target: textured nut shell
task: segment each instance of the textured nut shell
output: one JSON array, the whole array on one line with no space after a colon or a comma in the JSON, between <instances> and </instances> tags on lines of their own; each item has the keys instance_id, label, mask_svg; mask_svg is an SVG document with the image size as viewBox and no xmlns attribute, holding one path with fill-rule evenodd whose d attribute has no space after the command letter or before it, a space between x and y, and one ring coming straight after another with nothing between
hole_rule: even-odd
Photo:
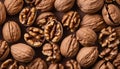
<instances>
[{"instance_id":1,"label":"textured nut shell","mask_svg":"<svg viewBox=\"0 0 120 69\"><path fill-rule=\"evenodd\" d=\"M56 0L54 4L55 7L57 11L64 12L68 11L69 10L73 7L75 0Z\"/></svg>"},{"instance_id":2,"label":"textured nut shell","mask_svg":"<svg viewBox=\"0 0 120 69\"><path fill-rule=\"evenodd\" d=\"M117 3L118 4L120 5L120 0L115 0Z\"/></svg>"},{"instance_id":3,"label":"textured nut shell","mask_svg":"<svg viewBox=\"0 0 120 69\"><path fill-rule=\"evenodd\" d=\"M44 60L41 59L41 58L37 58L34 60L28 65L29 69L47 69L47 65Z\"/></svg>"},{"instance_id":4,"label":"textured nut shell","mask_svg":"<svg viewBox=\"0 0 120 69\"><path fill-rule=\"evenodd\" d=\"M4 3L8 14L11 15L15 15L16 14L22 9L24 2L23 0L5 0Z\"/></svg>"},{"instance_id":5,"label":"textured nut shell","mask_svg":"<svg viewBox=\"0 0 120 69\"><path fill-rule=\"evenodd\" d=\"M64 66L61 64L53 63L52 65L51 63L48 69L64 69Z\"/></svg>"},{"instance_id":6,"label":"textured nut shell","mask_svg":"<svg viewBox=\"0 0 120 69\"><path fill-rule=\"evenodd\" d=\"M15 42L19 40L21 36L21 31L19 25L15 22L13 21L9 21L5 23L2 30L3 38L8 42Z\"/></svg>"},{"instance_id":7,"label":"textured nut shell","mask_svg":"<svg viewBox=\"0 0 120 69\"><path fill-rule=\"evenodd\" d=\"M97 36L95 32L91 29L87 27L82 27L84 28L80 28L76 33L76 37L79 42L84 46L89 46L94 45L97 39Z\"/></svg>"},{"instance_id":8,"label":"textured nut shell","mask_svg":"<svg viewBox=\"0 0 120 69\"><path fill-rule=\"evenodd\" d=\"M102 7L104 3L104 0L77 0L77 4L81 10L85 13L94 13L100 10Z\"/></svg>"},{"instance_id":9,"label":"textured nut shell","mask_svg":"<svg viewBox=\"0 0 120 69\"><path fill-rule=\"evenodd\" d=\"M6 19L6 12L4 4L1 2L0 3L0 25L2 25Z\"/></svg>"},{"instance_id":10,"label":"textured nut shell","mask_svg":"<svg viewBox=\"0 0 120 69\"><path fill-rule=\"evenodd\" d=\"M106 23L107 24L113 26L120 25L120 10L116 5L112 4L108 4L107 8L108 6L108 10L107 10L105 5L104 8L102 10L102 15ZM109 17L110 15L111 19ZM112 18L112 22L111 20ZM109 13L109 14L108 15L108 13ZM113 24L113 22L114 22L114 23Z\"/></svg>"},{"instance_id":11,"label":"textured nut shell","mask_svg":"<svg viewBox=\"0 0 120 69\"><path fill-rule=\"evenodd\" d=\"M61 44L60 49L62 55L66 57L74 57L77 53L79 50L79 44L76 38L75 39L75 35L70 35L65 38L64 39Z\"/></svg>"},{"instance_id":12,"label":"textured nut shell","mask_svg":"<svg viewBox=\"0 0 120 69\"><path fill-rule=\"evenodd\" d=\"M83 67L87 68L92 65L94 64L98 57L98 52L97 47L83 47L79 52L76 58L79 64Z\"/></svg>"},{"instance_id":13,"label":"textured nut shell","mask_svg":"<svg viewBox=\"0 0 120 69\"><path fill-rule=\"evenodd\" d=\"M31 47L27 45L22 43L17 43L19 44L15 44L11 46L11 53L15 60L16 59L17 61L24 62L28 62L32 60L34 56L35 52L34 51Z\"/></svg>"},{"instance_id":14,"label":"textured nut shell","mask_svg":"<svg viewBox=\"0 0 120 69\"><path fill-rule=\"evenodd\" d=\"M92 14L88 14L84 16L81 23L81 27L88 27L92 29L96 32L100 31L102 28L106 27L106 24L103 19L101 15L97 14L94 14L90 15Z\"/></svg>"}]
</instances>

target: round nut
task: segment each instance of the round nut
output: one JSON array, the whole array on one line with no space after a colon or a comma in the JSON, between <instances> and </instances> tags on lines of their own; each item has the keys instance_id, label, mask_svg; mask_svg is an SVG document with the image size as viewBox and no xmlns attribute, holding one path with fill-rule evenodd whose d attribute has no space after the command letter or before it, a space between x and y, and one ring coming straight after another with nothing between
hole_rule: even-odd
<instances>
[{"instance_id":1,"label":"round nut","mask_svg":"<svg viewBox=\"0 0 120 69\"><path fill-rule=\"evenodd\" d=\"M11 53L15 60L16 59L17 61L24 62L28 62L32 60L35 54L34 50L29 46L25 44L21 43L18 43L11 46Z\"/></svg>"},{"instance_id":2,"label":"round nut","mask_svg":"<svg viewBox=\"0 0 120 69\"><path fill-rule=\"evenodd\" d=\"M2 30L3 38L8 42L13 42L11 43L18 41L20 39L21 35L21 31L19 26L16 22L12 21L9 21L5 23ZM8 36L8 34L9 34L9 35Z\"/></svg>"},{"instance_id":3,"label":"round nut","mask_svg":"<svg viewBox=\"0 0 120 69\"><path fill-rule=\"evenodd\" d=\"M6 19L6 12L4 4L1 2L0 3L0 9L1 7L0 12L0 25L2 25Z\"/></svg>"},{"instance_id":4,"label":"round nut","mask_svg":"<svg viewBox=\"0 0 120 69\"><path fill-rule=\"evenodd\" d=\"M22 0L5 0L4 3L8 14L10 15L14 15L21 11L22 7L23 7L24 1Z\"/></svg>"},{"instance_id":5,"label":"round nut","mask_svg":"<svg viewBox=\"0 0 120 69\"><path fill-rule=\"evenodd\" d=\"M87 27L83 27L81 28L76 32L76 36L77 40L81 43L81 45L85 46L89 46L94 45L97 39L97 36L95 32L91 29Z\"/></svg>"}]
</instances>

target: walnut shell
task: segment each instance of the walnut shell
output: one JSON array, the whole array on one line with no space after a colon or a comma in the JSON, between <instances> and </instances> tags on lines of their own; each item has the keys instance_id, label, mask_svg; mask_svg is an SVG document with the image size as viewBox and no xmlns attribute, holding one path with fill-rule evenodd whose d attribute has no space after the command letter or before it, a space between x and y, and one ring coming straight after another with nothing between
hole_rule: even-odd
<instances>
[{"instance_id":1,"label":"walnut shell","mask_svg":"<svg viewBox=\"0 0 120 69\"><path fill-rule=\"evenodd\" d=\"M50 64L50 65L48 69L64 69L64 66L63 65L58 63L59 64L55 63L54 63Z\"/></svg>"},{"instance_id":2,"label":"walnut shell","mask_svg":"<svg viewBox=\"0 0 120 69\"><path fill-rule=\"evenodd\" d=\"M11 46L11 53L15 60L16 59L17 61L24 62L28 62L32 60L35 54L34 50L29 46L25 44L21 43L18 43Z\"/></svg>"},{"instance_id":3,"label":"walnut shell","mask_svg":"<svg viewBox=\"0 0 120 69\"><path fill-rule=\"evenodd\" d=\"M3 38L8 42L13 42L11 43L18 41L20 39L21 35L21 31L19 26L16 22L12 21L9 21L5 23L2 30Z\"/></svg>"}]
</instances>

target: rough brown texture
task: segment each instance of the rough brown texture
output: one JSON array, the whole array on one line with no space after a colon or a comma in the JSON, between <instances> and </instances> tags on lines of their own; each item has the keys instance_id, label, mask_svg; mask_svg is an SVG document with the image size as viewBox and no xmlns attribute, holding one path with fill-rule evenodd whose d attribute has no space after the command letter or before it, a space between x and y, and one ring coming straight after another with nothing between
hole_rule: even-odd
<instances>
[{"instance_id":1,"label":"rough brown texture","mask_svg":"<svg viewBox=\"0 0 120 69\"><path fill-rule=\"evenodd\" d=\"M4 4L1 2L0 3L0 25L2 25L6 19L6 12Z\"/></svg>"},{"instance_id":2,"label":"rough brown texture","mask_svg":"<svg viewBox=\"0 0 120 69\"><path fill-rule=\"evenodd\" d=\"M34 22L36 18L37 12L36 13L36 8L35 7L29 8L31 7L25 7L27 8L23 8L19 15L19 19L20 23L26 26L31 26Z\"/></svg>"},{"instance_id":3,"label":"rough brown texture","mask_svg":"<svg viewBox=\"0 0 120 69\"><path fill-rule=\"evenodd\" d=\"M21 36L21 30L18 24L14 21L9 21L5 23L2 30L3 37L7 42L11 42L11 43L15 42L19 40ZM9 35L8 36L8 34L9 34Z\"/></svg>"},{"instance_id":4,"label":"rough brown texture","mask_svg":"<svg viewBox=\"0 0 120 69\"><path fill-rule=\"evenodd\" d=\"M52 63L57 62L61 59L60 51L59 46L53 43L46 43L43 47L42 51L43 55L47 56L46 61L51 61Z\"/></svg>"},{"instance_id":5,"label":"rough brown texture","mask_svg":"<svg viewBox=\"0 0 120 69\"><path fill-rule=\"evenodd\" d=\"M15 60L16 59L17 61L24 62L30 62L33 58L35 54L34 50L29 46L25 44L21 43L18 43L11 46L11 53Z\"/></svg>"},{"instance_id":6,"label":"rough brown texture","mask_svg":"<svg viewBox=\"0 0 120 69\"><path fill-rule=\"evenodd\" d=\"M74 11L70 11L68 12L64 15L62 19L62 23L65 28L66 26L68 30L69 28L71 32L77 31L75 30L79 27L80 23L81 19L80 21L80 16L78 12Z\"/></svg>"},{"instance_id":7,"label":"rough brown texture","mask_svg":"<svg viewBox=\"0 0 120 69\"><path fill-rule=\"evenodd\" d=\"M114 65L110 62L103 60L98 61L95 65L94 65L92 69L115 69Z\"/></svg>"},{"instance_id":8,"label":"rough brown texture","mask_svg":"<svg viewBox=\"0 0 120 69\"><path fill-rule=\"evenodd\" d=\"M81 27L88 27L92 29L96 32L101 31L102 28L106 27L106 23L104 21L103 17L101 15L97 14L86 14L83 18L81 23Z\"/></svg>"},{"instance_id":9,"label":"rough brown texture","mask_svg":"<svg viewBox=\"0 0 120 69\"><path fill-rule=\"evenodd\" d=\"M9 50L9 46L7 42L3 40L0 40L0 60L5 60L9 54L10 48Z\"/></svg>"},{"instance_id":10,"label":"rough brown texture","mask_svg":"<svg viewBox=\"0 0 120 69\"><path fill-rule=\"evenodd\" d=\"M120 54L119 52L117 56L114 60L113 63L116 68L117 66L117 69L120 69Z\"/></svg>"},{"instance_id":11,"label":"rough brown texture","mask_svg":"<svg viewBox=\"0 0 120 69\"><path fill-rule=\"evenodd\" d=\"M120 42L120 27L115 27L115 29L117 37L119 40Z\"/></svg>"},{"instance_id":12,"label":"rough brown texture","mask_svg":"<svg viewBox=\"0 0 120 69\"><path fill-rule=\"evenodd\" d=\"M26 33L24 35L24 39L27 43L33 47L39 47L43 44L45 40L44 35L44 31L42 29L35 27L29 27L26 29Z\"/></svg>"},{"instance_id":13,"label":"rough brown texture","mask_svg":"<svg viewBox=\"0 0 120 69\"><path fill-rule=\"evenodd\" d=\"M55 7L57 11L64 12L68 11L69 10L73 7L75 0L55 0L54 7Z\"/></svg>"},{"instance_id":14,"label":"rough brown texture","mask_svg":"<svg viewBox=\"0 0 120 69\"><path fill-rule=\"evenodd\" d=\"M37 58L35 59L31 62L30 63L28 66L29 69L47 69L47 65L45 61L40 58Z\"/></svg>"},{"instance_id":15,"label":"rough brown texture","mask_svg":"<svg viewBox=\"0 0 120 69\"><path fill-rule=\"evenodd\" d=\"M75 35L76 34L71 34L73 35L70 35L63 39L63 40L60 47L61 54L67 58L68 57L74 57L77 53L79 50L79 43L76 38Z\"/></svg>"},{"instance_id":16,"label":"rough brown texture","mask_svg":"<svg viewBox=\"0 0 120 69\"><path fill-rule=\"evenodd\" d=\"M7 13L10 15L14 15L21 11L22 7L23 7L24 1L22 0L5 0L4 2L6 9Z\"/></svg>"},{"instance_id":17,"label":"rough brown texture","mask_svg":"<svg viewBox=\"0 0 120 69\"><path fill-rule=\"evenodd\" d=\"M51 63L48 69L65 69L63 65L61 64L53 63L52 65Z\"/></svg>"},{"instance_id":18,"label":"rough brown texture","mask_svg":"<svg viewBox=\"0 0 120 69\"><path fill-rule=\"evenodd\" d=\"M79 42L84 46L89 46L94 45L97 39L97 36L95 32L91 29L87 27L83 27L79 29L76 33L76 37Z\"/></svg>"},{"instance_id":19,"label":"rough brown texture","mask_svg":"<svg viewBox=\"0 0 120 69\"><path fill-rule=\"evenodd\" d=\"M80 50L76 57L76 61L77 60L81 67L87 68L94 64L98 57L98 51L96 46L91 46L93 47L84 47L81 49Z\"/></svg>"},{"instance_id":20,"label":"rough brown texture","mask_svg":"<svg viewBox=\"0 0 120 69\"><path fill-rule=\"evenodd\" d=\"M58 42L61 38L63 34L63 28L60 22L55 19L53 19L49 20L49 21L44 28L44 33L45 39L51 42Z\"/></svg>"},{"instance_id":21,"label":"rough brown texture","mask_svg":"<svg viewBox=\"0 0 120 69\"><path fill-rule=\"evenodd\" d=\"M120 10L116 5L112 4L105 4L102 10L102 15L106 23L107 24L111 26L116 26L120 25Z\"/></svg>"},{"instance_id":22,"label":"rough brown texture","mask_svg":"<svg viewBox=\"0 0 120 69\"><path fill-rule=\"evenodd\" d=\"M100 10L102 7L104 3L104 0L93 0L95 1L91 0L77 0L77 4L81 10L82 11L85 13L94 13Z\"/></svg>"}]
</instances>

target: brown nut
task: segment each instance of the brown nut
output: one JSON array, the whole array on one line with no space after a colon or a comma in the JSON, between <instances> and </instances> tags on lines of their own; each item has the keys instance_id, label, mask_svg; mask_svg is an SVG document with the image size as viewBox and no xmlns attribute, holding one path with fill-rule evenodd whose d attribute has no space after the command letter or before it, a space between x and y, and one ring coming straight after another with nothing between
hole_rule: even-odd
<instances>
[{"instance_id":1,"label":"brown nut","mask_svg":"<svg viewBox=\"0 0 120 69\"><path fill-rule=\"evenodd\" d=\"M19 64L18 69L29 69L27 66L20 65Z\"/></svg>"},{"instance_id":2,"label":"brown nut","mask_svg":"<svg viewBox=\"0 0 120 69\"><path fill-rule=\"evenodd\" d=\"M81 19L80 21L80 14L79 16L78 12L74 11L70 11L68 12L63 16L62 21L63 26L68 27L68 30L69 28L71 32L73 32L79 27Z\"/></svg>"},{"instance_id":3,"label":"brown nut","mask_svg":"<svg viewBox=\"0 0 120 69\"><path fill-rule=\"evenodd\" d=\"M7 42L3 40L0 40L0 60L2 60L6 59L9 54L9 52L10 50Z\"/></svg>"},{"instance_id":4,"label":"brown nut","mask_svg":"<svg viewBox=\"0 0 120 69\"><path fill-rule=\"evenodd\" d=\"M24 1L22 0L5 0L4 2L6 9L7 13L10 15L14 15L21 11L22 7L23 7Z\"/></svg>"},{"instance_id":5,"label":"brown nut","mask_svg":"<svg viewBox=\"0 0 120 69\"><path fill-rule=\"evenodd\" d=\"M34 27L29 27L26 29L26 33L24 35L24 39L27 43L33 47L39 47L43 44L45 40L44 35L44 31L42 29Z\"/></svg>"},{"instance_id":6,"label":"brown nut","mask_svg":"<svg viewBox=\"0 0 120 69\"><path fill-rule=\"evenodd\" d=\"M61 54L66 57L74 57L77 53L79 50L79 43L76 38L74 34L73 34L71 35L70 35L63 39L63 40L60 47Z\"/></svg>"},{"instance_id":7,"label":"brown nut","mask_svg":"<svg viewBox=\"0 0 120 69\"><path fill-rule=\"evenodd\" d=\"M41 58L37 58L35 59L31 62L30 63L28 66L28 69L47 69L47 65L44 60L41 59Z\"/></svg>"},{"instance_id":8,"label":"brown nut","mask_svg":"<svg viewBox=\"0 0 120 69\"><path fill-rule=\"evenodd\" d=\"M120 69L120 54L119 52L117 56L114 60L113 63L116 68L117 66L117 69Z\"/></svg>"},{"instance_id":9,"label":"brown nut","mask_svg":"<svg viewBox=\"0 0 120 69\"><path fill-rule=\"evenodd\" d=\"M80 65L77 61L70 59L72 60L68 60L65 65L66 68L64 69L81 69Z\"/></svg>"},{"instance_id":10,"label":"brown nut","mask_svg":"<svg viewBox=\"0 0 120 69\"><path fill-rule=\"evenodd\" d=\"M95 65L95 67L94 65L92 69L115 69L112 63L108 61L102 60L98 61Z\"/></svg>"},{"instance_id":11,"label":"brown nut","mask_svg":"<svg viewBox=\"0 0 120 69\"><path fill-rule=\"evenodd\" d=\"M59 47L59 46L53 43L46 43L43 47L42 51L43 55L46 55L47 56L46 61L51 61L53 63L59 61L61 58Z\"/></svg>"},{"instance_id":12,"label":"brown nut","mask_svg":"<svg viewBox=\"0 0 120 69\"><path fill-rule=\"evenodd\" d=\"M26 26L31 26L34 22L36 18L37 12L35 7L29 8L31 7L27 7L25 8L21 11L19 15L19 19L20 23Z\"/></svg>"},{"instance_id":13,"label":"brown nut","mask_svg":"<svg viewBox=\"0 0 120 69\"><path fill-rule=\"evenodd\" d=\"M94 45L97 39L97 36L95 32L91 29L87 27L83 27L81 28L76 32L76 36L77 40L81 43L81 45L85 46L89 46Z\"/></svg>"},{"instance_id":14,"label":"brown nut","mask_svg":"<svg viewBox=\"0 0 120 69\"><path fill-rule=\"evenodd\" d=\"M120 0L115 0L118 5L120 5Z\"/></svg>"},{"instance_id":15,"label":"brown nut","mask_svg":"<svg viewBox=\"0 0 120 69\"><path fill-rule=\"evenodd\" d=\"M21 43L18 43L11 46L11 53L14 58L15 59L20 62L28 62L32 60L33 58L35 53L33 49L29 46L25 44Z\"/></svg>"},{"instance_id":16,"label":"brown nut","mask_svg":"<svg viewBox=\"0 0 120 69\"><path fill-rule=\"evenodd\" d=\"M61 64L53 63L52 65L51 63L48 69L65 69L63 65Z\"/></svg>"},{"instance_id":17,"label":"brown nut","mask_svg":"<svg viewBox=\"0 0 120 69\"><path fill-rule=\"evenodd\" d=\"M92 29L96 32L98 32L102 29L106 27L106 23L104 21L103 17L101 15L97 14L86 14L83 18L81 23L81 27L88 27Z\"/></svg>"},{"instance_id":18,"label":"brown nut","mask_svg":"<svg viewBox=\"0 0 120 69\"><path fill-rule=\"evenodd\" d=\"M120 10L116 5L112 4L105 4L103 9L102 10L102 15L106 23L107 24L111 26L116 26L120 25Z\"/></svg>"},{"instance_id":19,"label":"brown nut","mask_svg":"<svg viewBox=\"0 0 120 69\"><path fill-rule=\"evenodd\" d=\"M85 13L91 13L89 14L94 13L100 10L102 7L104 3L104 0L93 0L95 1L91 0L77 0L77 4L81 10L82 11Z\"/></svg>"},{"instance_id":20,"label":"brown nut","mask_svg":"<svg viewBox=\"0 0 120 69\"><path fill-rule=\"evenodd\" d=\"M38 16L36 20L36 24L43 29L44 29L44 27L48 22L50 20L56 17L55 16L52 12L44 12L42 13Z\"/></svg>"},{"instance_id":21,"label":"brown nut","mask_svg":"<svg viewBox=\"0 0 120 69\"><path fill-rule=\"evenodd\" d=\"M5 23L2 30L3 38L8 42L13 42L11 43L18 41L20 39L21 35L21 30L19 26L16 22L12 21L9 21Z\"/></svg>"},{"instance_id":22,"label":"brown nut","mask_svg":"<svg viewBox=\"0 0 120 69\"><path fill-rule=\"evenodd\" d=\"M61 12L65 12L69 10L73 7L75 0L55 0L54 7L55 5L56 10Z\"/></svg>"},{"instance_id":23,"label":"brown nut","mask_svg":"<svg viewBox=\"0 0 120 69\"><path fill-rule=\"evenodd\" d=\"M0 12L0 25L2 25L6 19L6 12L4 4L1 2L0 3L0 9L1 7Z\"/></svg>"},{"instance_id":24,"label":"brown nut","mask_svg":"<svg viewBox=\"0 0 120 69\"><path fill-rule=\"evenodd\" d=\"M93 46L91 47L84 47L81 49L80 50L76 58L81 67L87 68L94 64L98 57L98 52L97 47Z\"/></svg>"},{"instance_id":25,"label":"brown nut","mask_svg":"<svg viewBox=\"0 0 120 69\"><path fill-rule=\"evenodd\" d=\"M115 27L115 30L117 37L119 40L120 42L120 27Z\"/></svg>"},{"instance_id":26,"label":"brown nut","mask_svg":"<svg viewBox=\"0 0 120 69\"><path fill-rule=\"evenodd\" d=\"M63 28L60 22L55 19L51 19L46 25L44 28L44 33L45 39L51 42L58 42L61 38L63 34Z\"/></svg>"}]
</instances>

